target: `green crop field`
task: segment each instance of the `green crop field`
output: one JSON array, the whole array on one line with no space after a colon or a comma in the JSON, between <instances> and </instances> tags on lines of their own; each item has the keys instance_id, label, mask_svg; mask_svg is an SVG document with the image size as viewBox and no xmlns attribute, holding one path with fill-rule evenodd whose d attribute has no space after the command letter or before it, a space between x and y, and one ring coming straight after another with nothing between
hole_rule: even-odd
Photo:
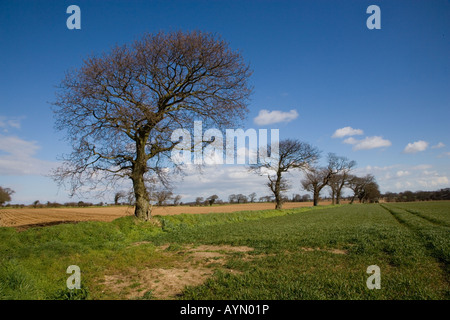
<instances>
[{"instance_id":1,"label":"green crop field","mask_svg":"<svg viewBox=\"0 0 450 320\"><path fill-rule=\"evenodd\" d=\"M423 202L413 203L359 204L283 210L267 210L220 214L157 216L150 222L140 222L131 217L120 218L112 222L83 222L76 224L65 224L17 232L12 228L0 228L0 299L247 299L251 300L268 299L284 300L319 299L389 299L423 299L446 300L450 298L450 202ZM66 270L69 265L78 265L81 271L81 289L67 289L66 282L68 276ZM371 276L366 269L373 265L379 266L381 289L369 289L365 281ZM172 286L173 291L163 291Z\"/></svg>"}]
</instances>

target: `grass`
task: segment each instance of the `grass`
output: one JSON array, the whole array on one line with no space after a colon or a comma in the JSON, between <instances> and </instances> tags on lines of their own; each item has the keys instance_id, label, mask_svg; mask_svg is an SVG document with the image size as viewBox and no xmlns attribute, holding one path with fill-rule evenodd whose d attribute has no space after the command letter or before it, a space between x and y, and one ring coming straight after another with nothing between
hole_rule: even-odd
<instances>
[{"instance_id":1,"label":"grass","mask_svg":"<svg viewBox=\"0 0 450 320\"><path fill-rule=\"evenodd\" d=\"M141 222L131 217L120 218L112 222L86 222L31 229L19 233L11 228L0 228L0 299L122 299L122 295L109 289L102 280L106 274L128 274L154 268L170 268L185 261L184 249L186 245L222 245L247 246L255 249L247 254L235 253L222 265L216 263L214 275L201 285L185 288L178 299L428 299L445 300L450 298L449 202L428 202L424 203L410 203L328 206L282 210L272 210L194 215L158 216L150 222ZM73 264L80 266L82 277L82 289L75 291L66 289L67 267ZM371 265L379 265L381 272L381 290L369 290L366 285L367 269ZM148 289L142 292L142 299L155 299L153 292ZM139 283L132 282L128 290L138 287ZM169 245L166 250L158 250L164 243Z\"/></svg>"}]
</instances>

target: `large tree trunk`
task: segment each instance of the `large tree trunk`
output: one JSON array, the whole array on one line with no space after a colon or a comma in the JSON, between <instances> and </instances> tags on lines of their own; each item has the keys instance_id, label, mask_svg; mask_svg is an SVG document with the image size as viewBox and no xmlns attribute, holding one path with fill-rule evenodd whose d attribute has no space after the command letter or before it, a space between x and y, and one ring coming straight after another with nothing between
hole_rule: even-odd
<instances>
[{"instance_id":1,"label":"large tree trunk","mask_svg":"<svg viewBox=\"0 0 450 320\"><path fill-rule=\"evenodd\" d=\"M319 192L315 191L313 194L313 206L317 206L318 205L320 190Z\"/></svg>"},{"instance_id":2,"label":"large tree trunk","mask_svg":"<svg viewBox=\"0 0 450 320\"><path fill-rule=\"evenodd\" d=\"M338 205L340 204L341 194L341 190L337 189L339 190L336 190L336 194L335 196L336 202L334 202Z\"/></svg>"},{"instance_id":3,"label":"large tree trunk","mask_svg":"<svg viewBox=\"0 0 450 320\"><path fill-rule=\"evenodd\" d=\"M279 170L277 173L277 178L275 184L275 192L274 192L276 204L276 209L282 210L282 206L281 187L281 173Z\"/></svg>"},{"instance_id":4,"label":"large tree trunk","mask_svg":"<svg viewBox=\"0 0 450 320\"><path fill-rule=\"evenodd\" d=\"M340 204L342 190L345 184L346 178L346 176L344 176L340 185L339 185L337 190L336 191L336 204Z\"/></svg>"},{"instance_id":5,"label":"large tree trunk","mask_svg":"<svg viewBox=\"0 0 450 320\"><path fill-rule=\"evenodd\" d=\"M140 219L146 220L150 219L151 215L150 205L148 193L146 189L144 181L143 176L139 177L132 178L135 197L135 216Z\"/></svg>"},{"instance_id":6,"label":"large tree trunk","mask_svg":"<svg viewBox=\"0 0 450 320\"><path fill-rule=\"evenodd\" d=\"M145 144L148 138L148 134L143 134L142 138L136 141L136 158L135 162L133 166L131 178L133 183L133 188L135 196L135 216L140 219L146 220L150 219L151 215L151 211L149 197L145 184L144 179L144 175L147 171L147 163L145 149Z\"/></svg>"},{"instance_id":7,"label":"large tree trunk","mask_svg":"<svg viewBox=\"0 0 450 320\"><path fill-rule=\"evenodd\" d=\"M278 196L276 196L276 208L274 209L280 209L281 211L283 203L281 198L278 194Z\"/></svg>"}]
</instances>

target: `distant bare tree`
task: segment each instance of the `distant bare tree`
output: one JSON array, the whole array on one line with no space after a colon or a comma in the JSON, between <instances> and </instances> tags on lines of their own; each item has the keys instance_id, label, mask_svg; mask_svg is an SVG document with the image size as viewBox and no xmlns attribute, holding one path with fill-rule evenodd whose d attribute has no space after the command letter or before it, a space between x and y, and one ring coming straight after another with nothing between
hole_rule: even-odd
<instances>
[{"instance_id":1,"label":"distant bare tree","mask_svg":"<svg viewBox=\"0 0 450 320\"><path fill-rule=\"evenodd\" d=\"M327 185L329 180L333 173L327 168L319 167L310 167L305 173L305 177L301 181L303 188L307 191L311 192L313 195L313 205L317 207L319 199L321 190Z\"/></svg>"},{"instance_id":2,"label":"distant bare tree","mask_svg":"<svg viewBox=\"0 0 450 320\"><path fill-rule=\"evenodd\" d=\"M310 201L310 195L308 194L306 194L302 196L302 201L305 202Z\"/></svg>"},{"instance_id":3,"label":"distant bare tree","mask_svg":"<svg viewBox=\"0 0 450 320\"><path fill-rule=\"evenodd\" d=\"M252 192L248 197L251 203L254 203L256 201L257 195L255 192Z\"/></svg>"},{"instance_id":4,"label":"distant bare tree","mask_svg":"<svg viewBox=\"0 0 450 320\"><path fill-rule=\"evenodd\" d=\"M282 196L283 192L287 191L290 187L286 179L282 175L290 170L298 169L303 170L305 169L318 158L319 154L318 150L307 143L297 140L287 139L279 142L279 148L277 157L270 157L266 159L259 159L258 163L250 166L251 170L261 175L267 175L269 181L267 185L274 195L276 204L276 209L282 209L283 200Z\"/></svg>"},{"instance_id":5,"label":"distant bare tree","mask_svg":"<svg viewBox=\"0 0 450 320\"><path fill-rule=\"evenodd\" d=\"M197 206L202 204L204 200L204 198L202 197L197 197L195 201L195 203Z\"/></svg>"},{"instance_id":6,"label":"distant bare tree","mask_svg":"<svg viewBox=\"0 0 450 320\"><path fill-rule=\"evenodd\" d=\"M313 205L317 206L321 190L326 186L332 184L332 190L335 190L335 195L339 192L339 201L342 188L340 179L335 178L336 175L345 173L345 179L341 178L344 182L348 181L348 173L355 164L353 161L350 161L346 158L337 156L333 153L328 153L328 164L326 167L310 166L306 171L305 178L300 182L305 190L312 192L313 196Z\"/></svg>"},{"instance_id":7,"label":"distant bare tree","mask_svg":"<svg viewBox=\"0 0 450 320\"><path fill-rule=\"evenodd\" d=\"M211 196L206 199L206 200L211 207L219 197L218 196L214 194L214 195Z\"/></svg>"},{"instance_id":8,"label":"distant bare tree","mask_svg":"<svg viewBox=\"0 0 450 320\"><path fill-rule=\"evenodd\" d=\"M120 191L116 193L114 197L114 204L117 205L118 205L121 198L125 198L126 196L126 194L122 191Z\"/></svg>"},{"instance_id":9,"label":"distant bare tree","mask_svg":"<svg viewBox=\"0 0 450 320\"><path fill-rule=\"evenodd\" d=\"M182 197L181 195L177 195L173 198L173 202L175 206L179 205L180 203L180 201Z\"/></svg>"},{"instance_id":10,"label":"distant bare tree","mask_svg":"<svg viewBox=\"0 0 450 320\"><path fill-rule=\"evenodd\" d=\"M169 190L159 190L152 192L152 194L151 199L156 201L158 206L162 206L166 204L172 197L173 196L173 192Z\"/></svg>"},{"instance_id":11,"label":"distant bare tree","mask_svg":"<svg viewBox=\"0 0 450 320\"><path fill-rule=\"evenodd\" d=\"M351 197L350 204L353 204L354 201L358 196L362 190L365 184L366 183L364 178L356 176L357 175L351 175L349 178L348 185L347 183L348 188L352 190L353 192L352 199ZM370 176L366 176L370 181L372 179L368 177Z\"/></svg>"},{"instance_id":12,"label":"distant bare tree","mask_svg":"<svg viewBox=\"0 0 450 320\"><path fill-rule=\"evenodd\" d=\"M272 202L272 200L273 196L263 196L259 198L259 202Z\"/></svg>"},{"instance_id":13,"label":"distant bare tree","mask_svg":"<svg viewBox=\"0 0 450 320\"><path fill-rule=\"evenodd\" d=\"M366 188L369 184L369 190L372 189L373 198L381 196L379 194L377 195L378 186L375 181L375 176L368 174L366 176L360 177L352 175L349 177L348 186L353 192L353 195L350 202L352 204L357 197L359 202L363 202L363 200L368 198Z\"/></svg>"},{"instance_id":14,"label":"distant bare tree","mask_svg":"<svg viewBox=\"0 0 450 320\"><path fill-rule=\"evenodd\" d=\"M237 194L236 197L237 202L240 203L247 203L248 201L248 197L243 194Z\"/></svg>"},{"instance_id":15,"label":"distant bare tree","mask_svg":"<svg viewBox=\"0 0 450 320\"><path fill-rule=\"evenodd\" d=\"M134 194L133 190L130 190L126 195L126 197L128 205L133 206L135 205L135 192Z\"/></svg>"},{"instance_id":16,"label":"distant bare tree","mask_svg":"<svg viewBox=\"0 0 450 320\"><path fill-rule=\"evenodd\" d=\"M59 87L56 100L53 104L57 129L66 132L73 149L72 153L63 156L63 165L53 173L55 179L59 184L69 181L73 195L83 186L89 185L93 191L100 182L110 185L124 178L132 180L135 199L135 217L147 220L150 216L151 210L145 177L160 174L161 168L174 164L169 161L171 152L180 141L172 142L171 135L175 129L193 130L193 120L201 120L206 125L222 130L233 126L246 115L249 95L251 91L248 80L251 73L241 54L232 50L227 43L215 35L198 31L190 32L178 32L147 34L130 45L117 46L107 53L84 60L80 68L68 72Z\"/></svg>"},{"instance_id":17,"label":"distant bare tree","mask_svg":"<svg viewBox=\"0 0 450 320\"><path fill-rule=\"evenodd\" d=\"M338 156L333 153L328 154L330 164L328 165L332 167L333 173L328 182L331 190L332 203L340 204L342 189L345 187L349 180L351 171L356 165L356 161L350 161L347 157Z\"/></svg>"},{"instance_id":18,"label":"distant bare tree","mask_svg":"<svg viewBox=\"0 0 450 320\"><path fill-rule=\"evenodd\" d=\"M0 206L3 206L4 204L5 203L11 201L11 196L14 192L12 189L8 188L6 188L0 187Z\"/></svg>"},{"instance_id":19,"label":"distant bare tree","mask_svg":"<svg viewBox=\"0 0 450 320\"><path fill-rule=\"evenodd\" d=\"M364 190L363 188L363 193L362 202L367 202L369 203L378 202L381 195L379 188L379 186L376 181L373 181L366 184Z\"/></svg>"}]
</instances>

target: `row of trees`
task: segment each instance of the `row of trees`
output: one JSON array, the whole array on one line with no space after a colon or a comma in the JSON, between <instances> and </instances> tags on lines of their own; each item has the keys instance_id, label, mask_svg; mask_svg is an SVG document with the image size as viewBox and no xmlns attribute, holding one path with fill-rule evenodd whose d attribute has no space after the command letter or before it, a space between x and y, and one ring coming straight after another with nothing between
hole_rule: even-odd
<instances>
[{"instance_id":1,"label":"row of trees","mask_svg":"<svg viewBox=\"0 0 450 320\"><path fill-rule=\"evenodd\" d=\"M380 199L386 202L400 202L427 201L450 200L450 188L448 188L432 191L406 191L398 193L388 192L384 194L380 194L373 176L369 175L362 177L358 177L350 175L348 181L344 186L353 191L353 195L345 197L352 203L357 199L361 202L374 202ZM107 204L102 202L96 204L82 201L61 203L55 202L51 202L41 203L38 199L29 206L36 208L76 207L99 206L103 206ZM5 206L25 207L24 204L11 205L6 203L11 201L11 196L14 192L13 189L0 187L0 206L7 205ZM202 205L222 204L226 203L215 194L205 199L202 197L197 197L194 203L189 204ZM240 194L237 195L233 194L229 196L229 200L239 198L241 202L233 200L227 203L241 203L256 202L256 192L247 196ZM306 202L311 201L311 196L307 194L302 195L294 193L290 199L285 194L282 198L282 202ZM115 194L114 205L124 204L133 205L133 200L131 196L126 203L119 201L123 197L128 198L130 193L120 192ZM169 200L173 201L169 204L177 205L183 204L180 200L182 196L178 195L170 198L161 198L157 205L167 205ZM263 196L258 198L258 202L275 202L274 195ZM338 203L336 197L336 192L330 187L330 196L333 204Z\"/></svg>"},{"instance_id":2,"label":"row of trees","mask_svg":"<svg viewBox=\"0 0 450 320\"><path fill-rule=\"evenodd\" d=\"M305 191L312 192L313 200L313 205L317 207L321 191L327 186L331 189L331 196L333 203L339 204L341 200L343 188L348 188L352 190L354 194L351 200L352 204L356 197L361 202L376 201L380 195L379 188L372 174L364 177L359 177L351 174L352 169L356 166L356 162L345 157L339 156L333 153L329 153L327 157L327 164L324 166L319 165L320 151L309 144L298 140L287 139L280 141L277 162L270 158L266 161L262 160L249 168L254 172L263 175L267 175L268 179L267 185L273 194L276 204L276 209L281 209L285 197L283 194L291 188L289 182L285 179L284 174L292 170L300 170L304 172L304 178L299 182Z\"/></svg>"},{"instance_id":3,"label":"row of trees","mask_svg":"<svg viewBox=\"0 0 450 320\"><path fill-rule=\"evenodd\" d=\"M172 191L168 189L162 189L164 190L153 191L149 191L149 200L155 202L159 206L167 205L171 201L175 205L181 205L181 195L174 195ZM128 192L122 191L118 191L114 196L114 205L124 204L123 199L126 204L133 205L135 200L134 193L133 191Z\"/></svg>"},{"instance_id":4,"label":"row of trees","mask_svg":"<svg viewBox=\"0 0 450 320\"><path fill-rule=\"evenodd\" d=\"M82 201L74 202L67 202L63 204L57 202L53 202L47 201L46 203L42 203L38 200L36 200L29 206L36 208L48 208L69 207L82 207L99 206L103 206L104 204L103 202L95 203Z\"/></svg>"},{"instance_id":5,"label":"row of trees","mask_svg":"<svg viewBox=\"0 0 450 320\"><path fill-rule=\"evenodd\" d=\"M228 201L225 201L219 198L219 196L215 194L208 197L196 197L194 201L185 203L186 204L199 206L204 205L211 206L214 204L232 204L264 202L274 202L274 197L270 195L262 196L258 198L256 193L252 192L250 195L238 194L232 194L228 196ZM151 193L150 198L157 206L175 205L175 206L184 204L181 201L181 195L174 195L172 191L168 190L159 191ZM132 192L126 192L122 191L116 193L114 199L114 204L119 205L124 204L133 206L134 200ZM311 201L311 198L309 194L302 195L296 194L290 199L284 195L283 198L283 202L300 202Z\"/></svg>"},{"instance_id":6,"label":"row of trees","mask_svg":"<svg viewBox=\"0 0 450 320\"><path fill-rule=\"evenodd\" d=\"M421 201L444 200L450 200L450 188L447 188L434 191L418 191L414 192L410 191L406 191L398 193L387 192L381 196L387 202L402 202Z\"/></svg>"},{"instance_id":7,"label":"row of trees","mask_svg":"<svg viewBox=\"0 0 450 320\"><path fill-rule=\"evenodd\" d=\"M63 203L53 202L49 201L41 203L38 199L34 201L30 205L20 204L5 204L6 207L21 208L27 207L36 208L50 208L71 207L84 207L99 206L103 206L106 204L102 202L96 203L94 203L81 201L75 202L67 202Z\"/></svg>"},{"instance_id":8,"label":"row of trees","mask_svg":"<svg viewBox=\"0 0 450 320\"><path fill-rule=\"evenodd\" d=\"M328 154L326 166L318 166L320 152L309 144L296 140L289 139L279 142L279 159L275 162L268 160L266 162L262 161L250 166L250 170L259 174L267 175L268 180L267 186L274 195L260 197L259 201L268 202L274 200L277 209L281 209L284 202L289 201L285 193L292 187L282 175L290 170L301 169L304 173L304 177L300 182L303 189L311 193L313 197L313 205L317 207L321 191L329 186L332 203L340 204L344 187L354 191L350 201L352 203L357 199L361 202L371 202L378 201L381 193L373 175L368 175L361 177L351 174L352 169L356 166L356 162L332 153ZM228 198L228 203L242 203L255 202L258 195L254 192L247 196L243 194L231 194ZM156 201L158 205L166 204L173 196L172 191L166 191L150 192L150 199ZM223 203L216 194L205 199L199 196L195 200L195 205L211 205L218 202ZM297 201L306 201L305 196L297 195Z\"/></svg>"}]
</instances>

